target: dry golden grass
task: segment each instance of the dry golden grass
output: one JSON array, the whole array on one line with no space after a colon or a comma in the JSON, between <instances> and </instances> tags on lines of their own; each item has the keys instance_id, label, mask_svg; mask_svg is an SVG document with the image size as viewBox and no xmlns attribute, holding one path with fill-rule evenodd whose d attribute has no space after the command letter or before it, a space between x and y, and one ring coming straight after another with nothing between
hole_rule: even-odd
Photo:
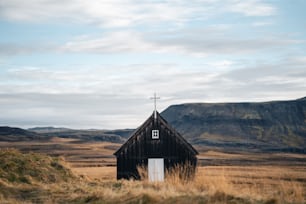
<instances>
[{"instance_id":1,"label":"dry golden grass","mask_svg":"<svg viewBox=\"0 0 306 204\"><path fill-rule=\"evenodd\" d=\"M142 176L145 180L141 181L116 181L114 178L116 171L115 167L109 167L74 169L87 175L91 179L98 179L94 190L84 181L82 189L86 189L86 193L89 197L98 200L124 202L134 201L133 198L147 199L147 202L165 202L174 203L176 202L187 203L191 200L196 203L206 202L211 203L226 203L230 202L235 203L306 203L306 167L281 167L269 166L255 167L233 166L221 166L219 167L199 167L196 173L194 180L187 182L180 179L177 173L168 173L166 181L164 182L151 183L147 181L146 172L143 168L139 169ZM75 195L78 199L83 197Z\"/></svg>"},{"instance_id":2,"label":"dry golden grass","mask_svg":"<svg viewBox=\"0 0 306 204\"><path fill-rule=\"evenodd\" d=\"M30 151L41 152L53 155L63 155L69 163L74 173L81 177L72 181L48 184L13 184L0 180L0 203L125 203L243 203L306 203L306 173L305 154L289 154L277 153L273 154L237 153L228 153L213 151L200 151L199 160L206 166L197 168L195 179L189 182L182 182L175 173L169 175L164 183L150 183L146 180L142 181L116 181L116 167L107 165L115 165L115 158L112 154L121 144L107 143L82 143L69 139L55 139L49 142L24 142L10 143L0 142L0 147L16 147L24 152ZM207 158L219 165L224 163L218 161L226 161L232 165L218 166L205 164Z\"/></svg>"},{"instance_id":3,"label":"dry golden grass","mask_svg":"<svg viewBox=\"0 0 306 204\"><path fill-rule=\"evenodd\" d=\"M72 170L74 173L82 177L85 177L92 180L115 180L116 178L116 167L73 167Z\"/></svg>"},{"instance_id":4,"label":"dry golden grass","mask_svg":"<svg viewBox=\"0 0 306 204\"><path fill-rule=\"evenodd\" d=\"M221 167L204 167L198 169L197 178L194 184L201 188L205 188L212 192L219 191L232 195L237 196L258 200L274 200L280 203L304 203L306 198L306 168L278 167L273 166L251 167L238 166L234 167L226 166Z\"/></svg>"},{"instance_id":5,"label":"dry golden grass","mask_svg":"<svg viewBox=\"0 0 306 204\"><path fill-rule=\"evenodd\" d=\"M305 203L306 199L305 172L306 168L276 167L258 167L254 168L238 166L232 167L225 166L221 167L199 167L194 180L188 182L180 180L176 175L168 175L166 182L161 182L151 183L146 180L141 181L125 180L118 181L115 179L116 167L77 168L73 168L73 171L84 176L79 179L65 182L46 184L37 184L34 186L27 184L12 184L5 182L0 182L1 191L8 194L0 194L0 203L280 203Z\"/></svg>"},{"instance_id":6,"label":"dry golden grass","mask_svg":"<svg viewBox=\"0 0 306 204\"><path fill-rule=\"evenodd\" d=\"M23 152L32 152L45 153L49 155L56 156L63 156L69 162L71 166L76 167L90 167L109 166L113 166L116 164L115 157L113 154L122 144L107 142L81 142L77 139L65 138L59 138L55 137L48 141L31 141L13 142L0 142L0 148L14 148L18 149Z\"/></svg>"}]
</instances>

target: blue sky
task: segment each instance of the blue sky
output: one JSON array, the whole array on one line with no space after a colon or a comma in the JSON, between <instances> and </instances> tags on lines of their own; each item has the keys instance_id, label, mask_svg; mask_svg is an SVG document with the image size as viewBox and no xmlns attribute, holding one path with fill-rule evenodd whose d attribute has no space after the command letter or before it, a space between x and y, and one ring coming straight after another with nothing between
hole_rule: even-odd
<instances>
[{"instance_id":1,"label":"blue sky","mask_svg":"<svg viewBox=\"0 0 306 204\"><path fill-rule=\"evenodd\" d=\"M285 100L294 99L306 96L306 30L305 15L306 2L302 0L289 1L283 0L157 0L112 0L96 1L66 0L62 1L52 0L10 0L0 2L0 125L6 125L22 127L47 126L62 126L74 128L97 128L101 129L124 128L135 128L153 112L153 103L149 99L156 91L161 98L158 102L158 110L161 111L173 104L196 102L231 102Z\"/></svg>"}]
</instances>

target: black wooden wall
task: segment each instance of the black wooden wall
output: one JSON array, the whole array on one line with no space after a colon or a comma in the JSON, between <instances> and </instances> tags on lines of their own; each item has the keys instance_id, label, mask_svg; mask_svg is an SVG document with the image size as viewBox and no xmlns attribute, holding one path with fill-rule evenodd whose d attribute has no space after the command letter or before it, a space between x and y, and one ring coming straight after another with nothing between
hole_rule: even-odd
<instances>
[{"instance_id":1,"label":"black wooden wall","mask_svg":"<svg viewBox=\"0 0 306 204\"><path fill-rule=\"evenodd\" d=\"M166 171L178 164L184 164L188 162L190 166L190 172L194 172L197 162L196 156L197 152L183 139L177 135L176 131L170 127L164 119L158 114L158 118L154 119L154 114L152 114L150 118L139 128L135 132L133 135L115 154L117 157L117 179L125 178L126 179L132 178L139 179L139 175L136 167L142 165L147 166L148 162L148 158L164 158L164 164ZM152 139L152 129L159 130L159 139Z\"/></svg>"}]
</instances>

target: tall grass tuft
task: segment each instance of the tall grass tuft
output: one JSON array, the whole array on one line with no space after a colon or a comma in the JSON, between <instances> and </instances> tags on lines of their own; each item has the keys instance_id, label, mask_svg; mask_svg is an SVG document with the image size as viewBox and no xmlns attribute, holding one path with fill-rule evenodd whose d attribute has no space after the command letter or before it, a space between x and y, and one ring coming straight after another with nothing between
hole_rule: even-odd
<instances>
[{"instance_id":1,"label":"tall grass tuft","mask_svg":"<svg viewBox=\"0 0 306 204\"><path fill-rule=\"evenodd\" d=\"M139 165L138 167L137 165L137 169L140 179L140 180L145 181L149 180L148 179L148 170L147 166L143 165Z\"/></svg>"},{"instance_id":2,"label":"tall grass tuft","mask_svg":"<svg viewBox=\"0 0 306 204\"><path fill-rule=\"evenodd\" d=\"M196 169L195 168L191 163L187 161L187 162L179 164L175 164L174 166L169 169L166 170L165 174L166 182L169 183L176 185L177 184L184 184L192 182L194 178Z\"/></svg>"},{"instance_id":3,"label":"tall grass tuft","mask_svg":"<svg viewBox=\"0 0 306 204\"><path fill-rule=\"evenodd\" d=\"M166 181L164 182L173 183L186 183L192 181L194 178L196 170L194 166L189 162L184 162L186 163L176 164L170 168L165 170L165 177ZM144 181L148 180L148 170L147 166L143 165L140 165L136 167L140 178L140 180Z\"/></svg>"}]
</instances>

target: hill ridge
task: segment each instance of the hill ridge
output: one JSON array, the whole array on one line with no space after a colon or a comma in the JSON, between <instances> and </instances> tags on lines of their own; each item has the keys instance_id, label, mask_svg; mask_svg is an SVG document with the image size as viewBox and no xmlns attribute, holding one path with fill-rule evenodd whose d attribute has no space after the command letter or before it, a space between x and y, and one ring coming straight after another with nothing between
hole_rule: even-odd
<instances>
[{"instance_id":1,"label":"hill ridge","mask_svg":"<svg viewBox=\"0 0 306 204\"><path fill-rule=\"evenodd\" d=\"M279 149L297 151L305 151L306 141L306 98L284 101L252 102L226 103L196 103L178 104L170 106L165 110L161 114L169 123L188 139L191 143L209 147L230 149L235 148L247 149L251 148L265 150Z\"/></svg>"},{"instance_id":2,"label":"hill ridge","mask_svg":"<svg viewBox=\"0 0 306 204\"><path fill-rule=\"evenodd\" d=\"M13 142L16 141L26 141L38 139L40 140L45 138L41 135L32 131L26 130L21 128L5 126L0 126L0 141L9 141Z\"/></svg>"}]
</instances>

